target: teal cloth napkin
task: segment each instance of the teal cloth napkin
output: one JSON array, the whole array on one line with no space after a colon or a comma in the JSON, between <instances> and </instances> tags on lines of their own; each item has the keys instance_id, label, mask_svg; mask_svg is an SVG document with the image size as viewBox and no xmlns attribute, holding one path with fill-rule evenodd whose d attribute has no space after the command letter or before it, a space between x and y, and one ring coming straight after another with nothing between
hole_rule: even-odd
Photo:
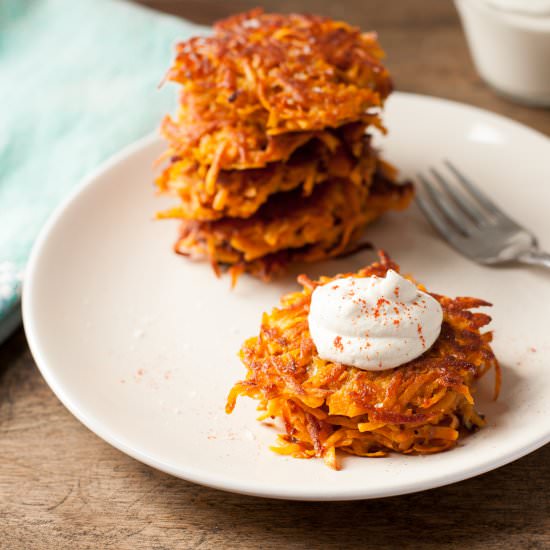
<instances>
[{"instance_id":1,"label":"teal cloth napkin","mask_svg":"<svg viewBox=\"0 0 550 550\"><path fill-rule=\"evenodd\" d=\"M159 91L158 86L171 61L175 42L193 35L208 32L205 28L128 3L114 0L0 0L0 343L20 322L19 304L25 264L34 240L51 211L81 179L101 162L125 145L154 130L164 114L172 109L175 103L174 90L167 86Z\"/></svg>"}]
</instances>

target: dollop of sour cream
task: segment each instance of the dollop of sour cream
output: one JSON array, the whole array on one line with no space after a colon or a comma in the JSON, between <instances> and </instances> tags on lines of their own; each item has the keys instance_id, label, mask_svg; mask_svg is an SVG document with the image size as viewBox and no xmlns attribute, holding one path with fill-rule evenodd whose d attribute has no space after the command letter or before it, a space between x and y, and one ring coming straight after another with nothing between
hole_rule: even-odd
<instances>
[{"instance_id":1,"label":"dollop of sour cream","mask_svg":"<svg viewBox=\"0 0 550 550\"><path fill-rule=\"evenodd\" d=\"M433 344L440 334L443 317L442 309L438 301L428 294L421 291L411 282L392 270L388 270L385 277L341 278L316 288L312 294L308 319L310 335L322 359L356 367L361 369L378 371L397 367L421 355Z\"/></svg>"}]
</instances>

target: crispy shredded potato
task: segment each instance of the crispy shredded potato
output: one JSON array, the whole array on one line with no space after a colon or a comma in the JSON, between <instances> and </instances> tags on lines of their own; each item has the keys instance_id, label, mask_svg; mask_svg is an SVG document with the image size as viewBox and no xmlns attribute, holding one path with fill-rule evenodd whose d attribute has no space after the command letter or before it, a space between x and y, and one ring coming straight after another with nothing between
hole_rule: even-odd
<instances>
[{"instance_id":1,"label":"crispy shredded potato","mask_svg":"<svg viewBox=\"0 0 550 550\"><path fill-rule=\"evenodd\" d=\"M182 255L208 259L217 273L227 266L234 282L244 271L268 280L292 261L314 261L353 252L365 225L389 209L404 209L410 202L413 191L411 183L397 185L395 171L379 158L370 141L373 127L385 132L379 115L393 86L388 72L381 62L383 54L374 33L365 33L345 23L319 16L267 14L258 9L217 22L212 36L192 38L177 45L177 55L165 79L180 84L179 108L175 117L166 117L160 128L170 147L160 160L167 163L156 183L159 191L177 197L178 203L157 217L182 219L180 236L173 249Z\"/></svg>"},{"instance_id":2,"label":"crispy shredded potato","mask_svg":"<svg viewBox=\"0 0 550 550\"><path fill-rule=\"evenodd\" d=\"M176 59L166 78L181 85L180 106L176 119L167 116L161 129L171 145L168 156L178 155L192 158L200 163L222 169L260 167L269 162L287 159L293 151L312 137L314 132L356 121L379 125L379 111L392 88L391 78L381 61L383 53L373 33L362 33L355 27L323 17L293 14L289 15L267 14L258 9L217 23L212 36L192 38L178 45Z\"/></svg>"},{"instance_id":3,"label":"crispy shredded potato","mask_svg":"<svg viewBox=\"0 0 550 550\"><path fill-rule=\"evenodd\" d=\"M334 131L320 132L317 136L295 151L286 162L273 162L262 168L243 170L222 170L212 178L208 167L189 159L175 156L156 182L159 192L179 197L178 205L157 215L161 218L179 218L206 221L225 217L248 218L273 194L288 191L300 187L304 196L310 195L316 185L331 178L345 178L358 185L371 180L377 160L370 147L370 136L366 135L364 124L353 123Z\"/></svg>"},{"instance_id":4,"label":"crispy shredded potato","mask_svg":"<svg viewBox=\"0 0 550 550\"><path fill-rule=\"evenodd\" d=\"M357 185L346 179L332 179L318 185L310 196L304 197L299 190L274 195L255 215L246 219L227 218L212 222L183 221L180 237L175 246L176 253L198 257L207 257L218 271L220 264L232 266L232 276L245 271L268 279L289 261L315 261L348 253L357 242L365 226L389 209L401 210L409 205L413 193L411 183L397 184L389 178L394 175L391 167L379 160L372 185L365 183Z\"/></svg>"},{"instance_id":5,"label":"crispy shredded potato","mask_svg":"<svg viewBox=\"0 0 550 550\"><path fill-rule=\"evenodd\" d=\"M259 335L246 341L241 349L240 357L247 369L246 379L235 384L228 397L226 412L231 413L239 396L247 396L259 401L260 420L277 418L282 420L285 431L274 451L299 458L322 457L330 467L338 469L336 450L356 455L373 457L384 456L390 451L408 454L429 454L453 448L461 435L484 426L484 420L475 410L473 394L474 382L492 368L496 372L495 399L500 386L500 368L490 346L492 333L479 331L492 320L487 314L469 311L490 304L480 299L463 297L454 299L439 295L431 294L442 306L444 317L441 333L432 347L421 356L397 368L383 371L367 371L320 359L310 337L307 318L313 289L334 279L346 277L384 276L389 268L399 272L399 267L380 251L380 261L353 273L313 281L302 275L298 280L304 286L303 290L283 297L280 307L263 316Z\"/></svg>"}]
</instances>

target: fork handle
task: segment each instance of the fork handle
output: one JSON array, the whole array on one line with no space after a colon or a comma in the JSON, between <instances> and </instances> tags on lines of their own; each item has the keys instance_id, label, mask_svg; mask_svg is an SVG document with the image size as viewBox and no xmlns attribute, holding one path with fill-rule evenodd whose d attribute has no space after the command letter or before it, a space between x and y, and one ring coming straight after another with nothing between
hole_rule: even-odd
<instances>
[{"instance_id":1,"label":"fork handle","mask_svg":"<svg viewBox=\"0 0 550 550\"><path fill-rule=\"evenodd\" d=\"M541 266L545 267L550 268L550 254L539 250L535 249L522 254L517 258L519 262L526 264L533 265Z\"/></svg>"}]
</instances>

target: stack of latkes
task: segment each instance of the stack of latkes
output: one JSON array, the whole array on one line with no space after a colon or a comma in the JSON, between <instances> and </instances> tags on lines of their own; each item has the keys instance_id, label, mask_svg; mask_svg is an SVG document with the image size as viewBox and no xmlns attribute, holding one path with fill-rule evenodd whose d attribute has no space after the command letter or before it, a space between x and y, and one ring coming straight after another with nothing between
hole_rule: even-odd
<instances>
[{"instance_id":1,"label":"stack of latkes","mask_svg":"<svg viewBox=\"0 0 550 550\"><path fill-rule=\"evenodd\" d=\"M309 15L278 15L255 10L216 23L213 36L193 38L178 45L176 59L166 78L182 86L177 117L165 117L161 130L170 145L165 157L170 162L156 182L160 190L179 197L179 204L158 217L182 218L181 233L174 249L180 254L208 258L217 272L226 265L234 277L245 271L266 279L293 260L314 261L354 251L364 226L386 210L406 208L412 196L412 185L395 183L395 169L380 159L371 145L370 128L381 127L380 110L392 87L390 76L380 61L383 54L375 35L327 18Z\"/></svg>"}]
</instances>

